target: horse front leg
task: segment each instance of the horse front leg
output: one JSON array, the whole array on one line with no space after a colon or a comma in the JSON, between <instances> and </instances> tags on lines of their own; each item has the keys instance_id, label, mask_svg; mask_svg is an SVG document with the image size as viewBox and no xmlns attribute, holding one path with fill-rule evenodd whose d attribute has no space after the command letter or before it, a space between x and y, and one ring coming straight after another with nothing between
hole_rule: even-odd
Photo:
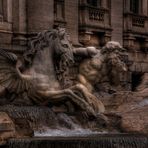
<instances>
[{"instance_id":1,"label":"horse front leg","mask_svg":"<svg viewBox=\"0 0 148 148\"><path fill-rule=\"evenodd\" d=\"M63 89L65 90L50 91L46 90L48 91L38 91L39 95L40 95L45 98L46 98L44 102L42 103L47 104L49 102L58 102L66 99L67 98L71 99L71 101L72 101L78 105L78 106L89 114L95 116L96 116L96 113L92 107L82 98L77 95L70 89Z\"/></svg>"},{"instance_id":2,"label":"horse front leg","mask_svg":"<svg viewBox=\"0 0 148 148\"><path fill-rule=\"evenodd\" d=\"M99 113L103 113L105 110L105 108L102 102L97 98L90 92L89 91L85 86L79 83L77 84L74 86L73 86L69 88L75 92L76 90L76 92L80 92L82 95L85 101L91 106L92 106L95 111L95 112Z\"/></svg>"}]
</instances>

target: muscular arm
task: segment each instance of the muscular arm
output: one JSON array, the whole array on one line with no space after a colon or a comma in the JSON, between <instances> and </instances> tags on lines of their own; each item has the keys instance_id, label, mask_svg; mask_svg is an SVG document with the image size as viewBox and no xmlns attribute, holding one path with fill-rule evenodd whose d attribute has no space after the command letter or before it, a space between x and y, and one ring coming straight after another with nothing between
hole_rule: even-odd
<instances>
[{"instance_id":1,"label":"muscular arm","mask_svg":"<svg viewBox=\"0 0 148 148\"><path fill-rule=\"evenodd\" d=\"M91 57L95 56L98 52L96 48L94 47L89 47L83 48L84 47L80 48L74 48L73 51L74 49L74 54L77 55L87 57Z\"/></svg>"}]
</instances>

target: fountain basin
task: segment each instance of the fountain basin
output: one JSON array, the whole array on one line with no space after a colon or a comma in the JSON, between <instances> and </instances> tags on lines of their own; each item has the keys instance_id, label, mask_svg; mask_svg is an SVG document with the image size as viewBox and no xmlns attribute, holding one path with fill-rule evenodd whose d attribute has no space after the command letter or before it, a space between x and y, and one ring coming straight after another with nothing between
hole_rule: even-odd
<instances>
[{"instance_id":1,"label":"fountain basin","mask_svg":"<svg viewBox=\"0 0 148 148\"><path fill-rule=\"evenodd\" d=\"M147 148L148 146L148 135L132 134L98 134L93 135L89 135L80 137L75 136L77 137L48 137L28 138L12 139L8 140L6 145L4 146L7 148Z\"/></svg>"}]
</instances>

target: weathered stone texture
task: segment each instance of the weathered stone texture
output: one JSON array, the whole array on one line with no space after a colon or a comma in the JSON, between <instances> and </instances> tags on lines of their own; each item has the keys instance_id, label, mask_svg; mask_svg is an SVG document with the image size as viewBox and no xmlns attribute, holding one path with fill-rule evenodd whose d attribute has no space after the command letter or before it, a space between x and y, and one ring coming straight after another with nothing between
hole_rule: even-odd
<instances>
[{"instance_id":1,"label":"weathered stone texture","mask_svg":"<svg viewBox=\"0 0 148 148\"><path fill-rule=\"evenodd\" d=\"M126 113L122 116L121 126L124 131L127 132L135 132L144 133L148 133L148 106L144 106L146 107L136 108Z\"/></svg>"},{"instance_id":2,"label":"weathered stone texture","mask_svg":"<svg viewBox=\"0 0 148 148\"><path fill-rule=\"evenodd\" d=\"M6 139L15 137L16 135L15 130L15 126L13 122L10 117L9 117L7 113L3 112L0 112L0 144L3 144L4 143Z\"/></svg>"},{"instance_id":3,"label":"weathered stone texture","mask_svg":"<svg viewBox=\"0 0 148 148\"><path fill-rule=\"evenodd\" d=\"M67 0L66 2L65 0L65 17L67 25L66 26L68 32L69 32L71 39L73 43L74 44L78 44L78 16L79 18L78 9L78 0L72 1Z\"/></svg>"},{"instance_id":4,"label":"weathered stone texture","mask_svg":"<svg viewBox=\"0 0 148 148\"><path fill-rule=\"evenodd\" d=\"M120 44L123 44L123 38L122 40L123 36L123 1L117 0L112 0L111 3L111 19L112 17L111 21L111 25L113 29L114 28L112 32L112 38L111 38L112 40L120 42Z\"/></svg>"},{"instance_id":5,"label":"weathered stone texture","mask_svg":"<svg viewBox=\"0 0 148 148\"><path fill-rule=\"evenodd\" d=\"M35 33L39 32L43 30L48 30L48 29L53 27L53 21L54 19L53 10L54 12L53 7L53 0L27 0L27 19L28 27L28 31L29 35L31 33Z\"/></svg>"},{"instance_id":6,"label":"weathered stone texture","mask_svg":"<svg viewBox=\"0 0 148 148\"><path fill-rule=\"evenodd\" d=\"M144 89L144 90L137 92L120 92L109 97L107 97L102 100L105 105L106 109L108 113L112 113L111 112L121 117L119 120L120 120L120 127L123 132L128 132L135 133L133 132L142 133L148 133L148 101L147 96L148 98L148 93L147 89Z\"/></svg>"}]
</instances>

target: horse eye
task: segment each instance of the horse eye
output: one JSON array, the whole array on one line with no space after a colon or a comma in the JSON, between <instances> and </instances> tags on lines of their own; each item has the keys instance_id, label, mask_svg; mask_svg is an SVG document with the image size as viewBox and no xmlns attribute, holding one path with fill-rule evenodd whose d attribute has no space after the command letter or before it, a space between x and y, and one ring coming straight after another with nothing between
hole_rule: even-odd
<instances>
[{"instance_id":1,"label":"horse eye","mask_svg":"<svg viewBox=\"0 0 148 148\"><path fill-rule=\"evenodd\" d=\"M68 45L66 44L61 45L65 48L68 48Z\"/></svg>"},{"instance_id":2,"label":"horse eye","mask_svg":"<svg viewBox=\"0 0 148 148\"><path fill-rule=\"evenodd\" d=\"M117 54L120 52L117 50L114 52Z\"/></svg>"}]
</instances>

